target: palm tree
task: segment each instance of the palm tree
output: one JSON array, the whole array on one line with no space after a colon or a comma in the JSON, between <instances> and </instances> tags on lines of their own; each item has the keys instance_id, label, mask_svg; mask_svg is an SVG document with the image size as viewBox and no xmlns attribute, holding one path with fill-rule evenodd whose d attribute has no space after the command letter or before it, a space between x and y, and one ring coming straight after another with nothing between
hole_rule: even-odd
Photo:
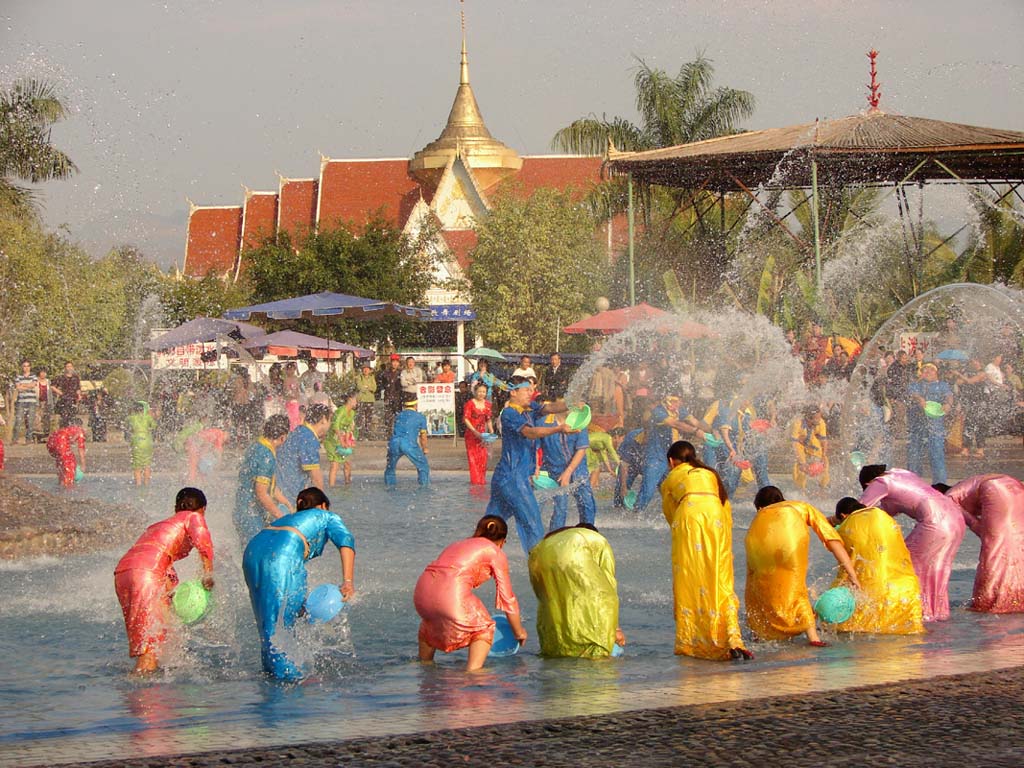
<instances>
[{"instance_id":1,"label":"palm tree","mask_svg":"<svg viewBox=\"0 0 1024 768\"><path fill-rule=\"evenodd\" d=\"M8 206L21 214L33 211L34 191L14 183L11 177L33 183L70 177L78 169L69 157L52 145L50 132L52 125L68 115L67 107L56 94L54 86L44 81L29 79L16 81L10 89L0 91L0 206Z\"/></svg>"},{"instance_id":2,"label":"palm tree","mask_svg":"<svg viewBox=\"0 0 1024 768\"><path fill-rule=\"evenodd\" d=\"M721 86L713 87L714 68L711 60L699 53L694 60L683 64L675 78L639 59L635 77L636 107L641 121L637 124L624 117L597 117L593 114L576 120L556 133L552 141L552 148L566 152L603 155L610 144L621 150L640 151L699 141L737 132L737 123L753 114L756 98L749 92ZM599 191L591 202L599 215L605 216L623 209L625 195L614 185ZM649 223L652 203L649 186L641 185L637 190L643 219ZM690 196L684 190L672 190L676 203Z\"/></svg>"},{"instance_id":3,"label":"palm tree","mask_svg":"<svg viewBox=\"0 0 1024 768\"><path fill-rule=\"evenodd\" d=\"M726 87L712 88L714 72L712 61L701 53L692 61L683 64L674 79L663 70L651 68L641 59L635 77L636 105L641 121L638 126L624 117L598 118L593 115L578 119L555 134L552 146L563 151L586 154L603 154L610 140L620 150L639 151L699 141L736 132L737 122L754 114L755 98L751 93Z\"/></svg>"}]
</instances>

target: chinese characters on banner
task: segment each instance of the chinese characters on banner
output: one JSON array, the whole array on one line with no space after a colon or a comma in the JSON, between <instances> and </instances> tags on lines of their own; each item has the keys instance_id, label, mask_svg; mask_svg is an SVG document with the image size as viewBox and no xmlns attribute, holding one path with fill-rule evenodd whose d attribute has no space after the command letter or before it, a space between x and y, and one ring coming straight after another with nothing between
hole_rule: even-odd
<instances>
[{"instance_id":1,"label":"chinese characters on banner","mask_svg":"<svg viewBox=\"0 0 1024 768\"><path fill-rule=\"evenodd\" d=\"M226 370L228 366L228 357L222 354L217 355L218 345L214 342L206 343L193 343L151 353L151 365L153 370ZM203 360L204 352L209 362Z\"/></svg>"},{"instance_id":2,"label":"chinese characters on banner","mask_svg":"<svg viewBox=\"0 0 1024 768\"><path fill-rule=\"evenodd\" d=\"M426 416L429 436L455 436L455 383L437 383L435 384L418 384L418 401L417 410Z\"/></svg>"}]
</instances>

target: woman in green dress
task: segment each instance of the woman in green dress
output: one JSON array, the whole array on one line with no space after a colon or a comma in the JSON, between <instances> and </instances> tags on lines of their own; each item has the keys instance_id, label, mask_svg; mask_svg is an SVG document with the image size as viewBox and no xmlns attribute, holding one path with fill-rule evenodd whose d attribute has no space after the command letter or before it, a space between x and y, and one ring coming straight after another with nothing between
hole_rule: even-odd
<instances>
[{"instance_id":1,"label":"woman in green dress","mask_svg":"<svg viewBox=\"0 0 1024 768\"><path fill-rule=\"evenodd\" d=\"M342 403L333 416L331 426L324 440L323 445L330 464L328 479L329 487L334 487L339 466L344 468L344 481L346 485L351 483L351 458L355 445L357 434L356 420L357 398L357 393L353 391L346 393L343 397Z\"/></svg>"}]
</instances>

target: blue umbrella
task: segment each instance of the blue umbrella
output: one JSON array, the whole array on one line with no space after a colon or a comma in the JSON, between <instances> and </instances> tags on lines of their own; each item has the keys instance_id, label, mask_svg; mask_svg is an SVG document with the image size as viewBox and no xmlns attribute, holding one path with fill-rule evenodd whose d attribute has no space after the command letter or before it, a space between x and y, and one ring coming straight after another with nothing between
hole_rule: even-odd
<instances>
[{"instance_id":1,"label":"blue umbrella","mask_svg":"<svg viewBox=\"0 0 1024 768\"><path fill-rule=\"evenodd\" d=\"M941 352L937 355L937 360L950 361L966 361L969 359L969 355L965 351L956 349L948 349Z\"/></svg>"},{"instance_id":2,"label":"blue umbrella","mask_svg":"<svg viewBox=\"0 0 1024 768\"><path fill-rule=\"evenodd\" d=\"M228 310L222 317L231 320L247 320L253 317L263 317L274 320L325 318L335 317L350 320L375 320L387 316L401 316L411 320L431 320L431 309L329 292L313 294Z\"/></svg>"}]
</instances>

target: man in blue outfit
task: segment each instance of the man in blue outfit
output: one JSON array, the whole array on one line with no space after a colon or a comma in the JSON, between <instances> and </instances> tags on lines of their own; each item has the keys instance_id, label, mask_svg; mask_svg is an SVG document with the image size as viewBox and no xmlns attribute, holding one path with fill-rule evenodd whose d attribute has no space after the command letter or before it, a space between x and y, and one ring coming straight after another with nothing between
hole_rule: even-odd
<instances>
[{"instance_id":1,"label":"man in blue outfit","mask_svg":"<svg viewBox=\"0 0 1024 768\"><path fill-rule=\"evenodd\" d=\"M261 658L264 671L273 677L283 680L297 680L303 678L303 671L273 639L280 627L291 629L302 612L307 594L306 562L321 555L328 540L339 549L343 579L340 589L343 598L348 601L354 594L354 538L338 515L329 511L330 501L320 488L306 488L297 495L295 513L279 518L261 531L250 541L244 552L242 566L261 640Z\"/></svg>"},{"instance_id":2,"label":"man in blue outfit","mask_svg":"<svg viewBox=\"0 0 1024 768\"><path fill-rule=\"evenodd\" d=\"M533 402L534 386L528 379L513 376L509 384L509 402L499 415L502 431L502 454L492 475L490 499L486 513L508 519L514 516L523 549L527 554L544 537L544 528L539 507L533 492L531 479L536 469L536 440L553 434L574 432L565 423L548 426L534 426L534 412L565 410L564 402L543 406Z\"/></svg>"},{"instance_id":3,"label":"man in blue outfit","mask_svg":"<svg viewBox=\"0 0 1024 768\"><path fill-rule=\"evenodd\" d=\"M658 405L653 408L645 430L646 435L644 456L643 479L635 507L635 511L642 511L653 497L658 495L659 487L669 468L667 458L668 448L683 436L703 438L704 435L710 432L710 428L691 414L681 403L681 398L674 394L666 394Z\"/></svg>"},{"instance_id":4,"label":"man in blue outfit","mask_svg":"<svg viewBox=\"0 0 1024 768\"><path fill-rule=\"evenodd\" d=\"M395 485L397 481L395 469L398 461L403 456L407 457L416 468L418 481L421 486L429 485L430 473L427 457L427 443L428 427L425 415L417 411L417 400L404 402L404 409L395 419L393 433L388 443L387 460L384 476L386 486Z\"/></svg>"},{"instance_id":5,"label":"man in blue outfit","mask_svg":"<svg viewBox=\"0 0 1024 768\"><path fill-rule=\"evenodd\" d=\"M541 469L563 487L573 486L572 495L576 502L580 523L594 525L596 516L596 505L589 482L590 475L585 456L589 445L589 435L586 430L570 433L557 433L541 438L540 442L543 456ZM554 510L548 530L552 531L565 527L568 507L568 494L560 493L553 498ZM564 423L561 414L552 414L545 417L541 425L547 427Z\"/></svg>"},{"instance_id":6,"label":"man in blue outfit","mask_svg":"<svg viewBox=\"0 0 1024 768\"><path fill-rule=\"evenodd\" d=\"M289 499L295 498L300 490L309 486L324 488L323 476L320 464L320 452L321 442L330 427L331 415L329 407L324 404L314 404L306 407L304 423L291 432L277 452L277 465L276 470L277 484L284 496Z\"/></svg>"},{"instance_id":7,"label":"man in blue outfit","mask_svg":"<svg viewBox=\"0 0 1024 768\"><path fill-rule=\"evenodd\" d=\"M953 407L953 390L947 382L938 380L938 369L934 363L925 363L922 367L919 380L907 386L907 420L908 424L907 469L923 477L923 460L926 450L929 456L933 483L947 483L947 476L945 449L946 432L945 417ZM932 416L925 412L927 402L936 402L942 405L942 415Z\"/></svg>"},{"instance_id":8,"label":"man in blue outfit","mask_svg":"<svg viewBox=\"0 0 1024 768\"><path fill-rule=\"evenodd\" d=\"M620 461L618 468L613 503L615 507L625 507L625 498L634 483L643 471L645 434L643 429L634 429L626 434L618 449Z\"/></svg>"}]
</instances>

